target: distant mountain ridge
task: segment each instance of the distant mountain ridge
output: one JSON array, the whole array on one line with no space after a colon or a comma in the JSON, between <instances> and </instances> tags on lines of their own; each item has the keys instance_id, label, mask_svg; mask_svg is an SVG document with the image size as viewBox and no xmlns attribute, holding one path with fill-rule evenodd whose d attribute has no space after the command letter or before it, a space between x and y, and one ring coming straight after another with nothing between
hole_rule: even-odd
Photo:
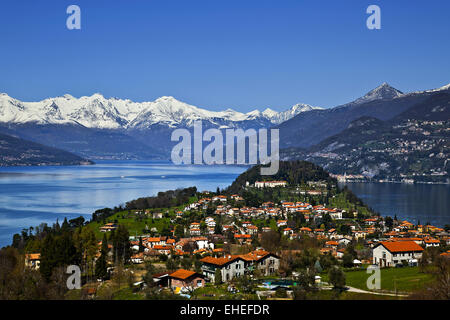
<instances>
[{"instance_id":1,"label":"distant mountain ridge","mask_svg":"<svg viewBox=\"0 0 450 320\"><path fill-rule=\"evenodd\" d=\"M23 102L13 98L3 92L0 96L0 122L22 124L26 123L49 124L64 124L81 125L88 128L109 129L144 129L156 124L170 127L191 126L195 120L208 121L216 125L233 127L232 122L255 121L262 121L271 124L278 124L300 113L321 108L303 104L298 104L283 112L277 112L268 108L262 112L256 110L246 113L239 112L231 109L223 111L209 111L180 101L171 96L164 96L152 101L142 103L113 98L108 99L98 93L91 96L85 96L77 98L67 94L61 97L50 98L37 102Z\"/></svg>"},{"instance_id":2,"label":"distant mountain ridge","mask_svg":"<svg viewBox=\"0 0 450 320\"><path fill-rule=\"evenodd\" d=\"M21 139L8 135L0 134L0 166L20 166L43 165L81 165L94 164L90 161L82 158L69 152L49 147L29 141Z\"/></svg>"},{"instance_id":3,"label":"distant mountain ridge","mask_svg":"<svg viewBox=\"0 0 450 320\"><path fill-rule=\"evenodd\" d=\"M306 149L290 148L282 150L281 157L287 160L298 159L310 161L322 166L327 170L335 174L345 174L360 175L371 179L401 181L428 182L450 183L449 169L450 171L450 90L437 91L423 102L418 103L391 119L384 121L374 117L364 116L352 121L347 128L335 135L325 139L319 143Z\"/></svg>"},{"instance_id":4,"label":"distant mountain ridge","mask_svg":"<svg viewBox=\"0 0 450 320\"><path fill-rule=\"evenodd\" d=\"M351 122L362 117L371 117L384 121L392 119L401 113L435 95L450 90L450 84L436 89L408 93L404 93L384 83L363 96L349 103L328 109L324 109L300 103L281 113L268 108L263 111L255 110L244 114L231 109L220 111L210 111L179 101L172 97L162 97L150 102L134 102L130 100L112 98L108 99L99 94L77 98L67 94L60 97L50 98L37 102L23 102L0 93L0 132L71 152L90 159L169 159L172 148L177 142L171 141L171 135L174 129L185 128L192 130L194 121L201 120L204 129L215 128L223 130L228 128L243 129L280 128L280 148L308 148L345 130Z\"/></svg>"},{"instance_id":5,"label":"distant mountain ridge","mask_svg":"<svg viewBox=\"0 0 450 320\"><path fill-rule=\"evenodd\" d=\"M385 83L372 90L362 97L355 100L349 103L328 109L317 110L301 113L275 127L280 129L280 140L281 148L299 147L304 148L310 147L346 129L352 121L364 116L373 117L382 120L389 120L400 114L415 105L424 101L433 95L450 90L450 84L437 89L414 92L406 94L390 86L386 83Z\"/></svg>"}]
</instances>

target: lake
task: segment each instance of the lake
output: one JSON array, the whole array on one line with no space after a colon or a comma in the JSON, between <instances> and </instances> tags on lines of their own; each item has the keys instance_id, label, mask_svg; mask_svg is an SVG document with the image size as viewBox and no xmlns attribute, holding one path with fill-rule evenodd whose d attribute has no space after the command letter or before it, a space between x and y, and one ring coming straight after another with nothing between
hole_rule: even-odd
<instances>
[{"instance_id":1,"label":"lake","mask_svg":"<svg viewBox=\"0 0 450 320\"><path fill-rule=\"evenodd\" d=\"M352 192L365 202L365 203L383 216L389 215L393 218L396 214L398 219L407 220L416 224L420 221L421 224L430 223L434 225L442 227L446 224L450 224L450 186L448 185L385 183L345 183ZM341 188L344 183L340 184Z\"/></svg>"},{"instance_id":2,"label":"lake","mask_svg":"<svg viewBox=\"0 0 450 320\"><path fill-rule=\"evenodd\" d=\"M34 227L43 222L53 224L58 218L61 223L65 217L74 218L83 215L86 219L90 219L90 215L97 209L116 206L136 198L155 195L160 191L193 186L197 187L199 191L208 190L215 191L217 187L224 188L231 184L238 175L247 169L243 166L176 166L169 162L141 161L97 161L96 165L88 166L57 166L35 167L0 167L0 247L11 243L13 234L20 232L23 228Z\"/></svg>"},{"instance_id":3,"label":"lake","mask_svg":"<svg viewBox=\"0 0 450 320\"><path fill-rule=\"evenodd\" d=\"M95 210L106 207L113 207L139 197L156 195L158 191L195 186L201 191L206 190L216 191L216 187L225 188L241 173L247 169L243 166L176 166L169 162L141 161L98 161L96 165L83 166L13 167L0 167L0 247L11 243L13 234L31 226L35 227L43 222L53 224L58 218L61 223L65 216L70 219L83 215L87 220ZM415 223L419 218L422 223L428 222L441 226L449 223L450 189L449 185L415 185L368 183L348 183L349 188L372 207L383 215L392 215L397 214L398 218L407 219Z\"/></svg>"}]
</instances>

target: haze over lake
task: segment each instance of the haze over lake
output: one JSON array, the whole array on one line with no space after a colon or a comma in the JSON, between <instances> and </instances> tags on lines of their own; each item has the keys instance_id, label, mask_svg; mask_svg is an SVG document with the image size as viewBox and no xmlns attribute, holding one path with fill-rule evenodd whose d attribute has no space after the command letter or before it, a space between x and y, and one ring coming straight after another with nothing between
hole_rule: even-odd
<instances>
[{"instance_id":1,"label":"haze over lake","mask_svg":"<svg viewBox=\"0 0 450 320\"><path fill-rule=\"evenodd\" d=\"M139 197L156 195L158 191L195 186L201 191L208 190L215 191L217 187L225 188L241 173L247 169L243 166L175 166L169 162L141 161L98 161L96 165L91 166L47 167L0 167L0 247L11 243L13 234L20 232L23 228L34 227L43 222L54 223L58 218L61 223L64 217L73 218L83 215L87 221L95 210L106 207L113 207ZM437 225L450 224L449 217L450 199L449 195L450 187L446 185L411 185L389 184L353 184L347 184L354 192L382 215L394 215L415 222L419 219L423 223L428 221Z\"/></svg>"}]
</instances>

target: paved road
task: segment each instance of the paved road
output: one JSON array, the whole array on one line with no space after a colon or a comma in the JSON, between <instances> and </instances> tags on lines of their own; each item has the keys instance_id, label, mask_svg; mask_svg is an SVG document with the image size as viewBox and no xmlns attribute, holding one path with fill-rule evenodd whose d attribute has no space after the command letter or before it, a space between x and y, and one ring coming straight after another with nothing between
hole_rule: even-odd
<instances>
[{"instance_id":1,"label":"paved road","mask_svg":"<svg viewBox=\"0 0 450 320\"><path fill-rule=\"evenodd\" d=\"M387 293L378 292L368 291L352 287L348 286L345 287L349 288L348 291L351 292L364 293L377 295L392 296L403 297L407 297L408 295L401 294Z\"/></svg>"}]
</instances>

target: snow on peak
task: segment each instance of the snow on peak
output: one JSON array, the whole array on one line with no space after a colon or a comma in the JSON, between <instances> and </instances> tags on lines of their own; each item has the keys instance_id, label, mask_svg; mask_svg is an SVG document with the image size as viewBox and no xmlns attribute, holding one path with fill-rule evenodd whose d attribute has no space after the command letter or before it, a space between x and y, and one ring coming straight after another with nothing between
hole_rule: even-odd
<instances>
[{"instance_id":1,"label":"snow on peak","mask_svg":"<svg viewBox=\"0 0 450 320\"><path fill-rule=\"evenodd\" d=\"M435 89L427 90L424 92L434 92L443 91L450 90L450 83L448 84L443 86Z\"/></svg>"},{"instance_id":2,"label":"snow on peak","mask_svg":"<svg viewBox=\"0 0 450 320\"><path fill-rule=\"evenodd\" d=\"M357 99L358 100L353 101L353 103L363 103L381 99L392 99L403 95L403 92L400 91L396 89L391 86L386 82L383 82L383 83L374 89L370 91L362 97Z\"/></svg>"},{"instance_id":3,"label":"snow on peak","mask_svg":"<svg viewBox=\"0 0 450 320\"><path fill-rule=\"evenodd\" d=\"M134 102L130 100L123 100L116 98L105 98L101 93L96 93L91 96L84 96L77 98L69 94L36 102L22 102L2 93L0 97L0 122L24 123L29 122L60 124L66 123L79 124L91 128L105 128L109 129L130 128L147 128L153 125L160 124L172 127L181 126L191 126L195 120L206 120L219 126L228 125L233 122L246 121L268 121L273 124L278 124L291 118L301 112L309 111L316 108L308 105L298 104L283 112L278 112L268 108L263 111L256 110L246 113L239 112L229 108L224 111L210 111L182 102L171 96L163 96L149 102Z\"/></svg>"}]
</instances>

